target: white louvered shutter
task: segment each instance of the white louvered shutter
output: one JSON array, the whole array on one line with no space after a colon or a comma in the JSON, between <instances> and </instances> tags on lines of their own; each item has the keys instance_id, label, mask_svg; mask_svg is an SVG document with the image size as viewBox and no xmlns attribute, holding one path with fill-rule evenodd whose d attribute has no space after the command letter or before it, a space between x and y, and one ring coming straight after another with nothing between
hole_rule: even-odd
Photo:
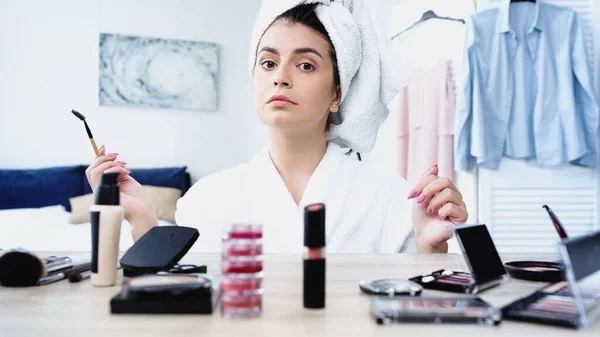
<instances>
[{"instance_id":1,"label":"white louvered shutter","mask_svg":"<svg viewBox=\"0 0 600 337\"><path fill-rule=\"evenodd\" d=\"M516 161L504 158L498 171L479 169L478 199L479 203L479 220L490 227L495 242L500 252L539 253L556 253L556 244L559 238L546 212L541 206L548 203L561 220L569 236L575 236L598 228L598 184L597 171L573 166L567 166L556 169L542 169L531 163ZM586 38L589 56L594 69L594 63L598 63L594 50L595 29L594 24L593 0L544 0L545 3L571 8L578 13ZM498 6L501 0L489 0L489 6ZM478 2L478 10L483 10L486 2Z\"/></svg>"}]
</instances>

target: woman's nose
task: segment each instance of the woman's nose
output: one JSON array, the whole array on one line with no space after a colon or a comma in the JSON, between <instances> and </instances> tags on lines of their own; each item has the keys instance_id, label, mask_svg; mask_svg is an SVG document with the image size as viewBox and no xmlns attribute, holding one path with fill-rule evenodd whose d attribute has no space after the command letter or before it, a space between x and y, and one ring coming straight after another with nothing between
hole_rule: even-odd
<instances>
[{"instance_id":1,"label":"woman's nose","mask_svg":"<svg viewBox=\"0 0 600 337\"><path fill-rule=\"evenodd\" d=\"M280 85L284 87L289 87L289 82L288 82L284 80L278 79L273 82L274 86L276 87Z\"/></svg>"},{"instance_id":2,"label":"woman's nose","mask_svg":"<svg viewBox=\"0 0 600 337\"><path fill-rule=\"evenodd\" d=\"M291 82L287 73L283 67L280 67L276 73L274 75L273 86L276 87L280 86L285 87L291 87Z\"/></svg>"}]
</instances>

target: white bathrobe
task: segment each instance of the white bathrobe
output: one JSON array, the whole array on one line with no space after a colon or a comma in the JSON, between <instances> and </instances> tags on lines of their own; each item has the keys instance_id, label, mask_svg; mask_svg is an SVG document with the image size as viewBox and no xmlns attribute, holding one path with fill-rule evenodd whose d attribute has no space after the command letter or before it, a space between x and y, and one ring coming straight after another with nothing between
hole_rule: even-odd
<instances>
[{"instance_id":1,"label":"white bathrobe","mask_svg":"<svg viewBox=\"0 0 600 337\"><path fill-rule=\"evenodd\" d=\"M327 151L311 177L299 205L293 199L271 159L267 148L262 151L248 163L207 176L196 183L177 203L176 220L178 225L198 228L201 236L191 250L198 252L221 252L221 238L224 228L233 223L263 224L263 248L266 253L301 253L303 249L303 212L306 205L322 201L326 206L326 235L327 253L359 253L380 252L387 253L398 252L412 228L411 217L411 201L406 199L409 189L408 183L398 176L383 175L377 168L356 159L356 155L346 156L339 146L330 142Z\"/></svg>"}]
</instances>

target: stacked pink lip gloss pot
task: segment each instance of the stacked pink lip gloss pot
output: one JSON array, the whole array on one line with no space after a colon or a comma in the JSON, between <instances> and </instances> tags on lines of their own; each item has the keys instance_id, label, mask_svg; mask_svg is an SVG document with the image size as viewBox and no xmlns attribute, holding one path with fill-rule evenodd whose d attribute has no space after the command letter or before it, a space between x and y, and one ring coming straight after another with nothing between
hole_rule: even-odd
<instances>
[{"instance_id":1,"label":"stacked pink lip gloss pot","mask_svg":"<svg viewBox=\"0 0 600 337\"><path fill-rule=\"evenodd\" d=\"M263 230L261 225L233 224L223 236L222 250L221 313L224 318L251 318L260 316L262 312L262 282L264 274L263 269Z\"/></svg>"}]
</instances>

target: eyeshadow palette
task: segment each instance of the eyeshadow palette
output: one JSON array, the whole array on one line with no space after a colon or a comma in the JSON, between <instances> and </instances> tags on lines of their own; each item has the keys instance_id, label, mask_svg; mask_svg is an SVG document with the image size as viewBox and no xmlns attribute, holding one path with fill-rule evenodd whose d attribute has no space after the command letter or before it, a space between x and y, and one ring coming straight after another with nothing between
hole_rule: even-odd
<instances>
[{"instance_id":1,"label":"eyeshadow palette","mask_svg":"<svg viewBox=\"0 0 600 337\"><path fill-rule=\"evenodd\" d=\"M565 262L565 274L567 281L562 281L548 285L523 298L518 299L502 308L503 315L506 319L559 326L574 328L581 328L586 326L600 315L600 261L597 257L600 250L600 231L592 234L562 241L558 245L562 260Z\"/></svg>"},{"instance_id":2,"label":"eyeshadow palette","mask_svg":"<svg viewBox=\"0 0 600 337\"><path fill-rule=\"evenodd\" d=\"M476 224L474 225L463 225L455 227L454 232L462 252L470 273L442 269L428 274L411 278L410 280L421 284L425 289L429 289L471 294L475 294L503 283L507 278L507 274L490 234L486 226L482 224Z\"/></svg>"},{"instance_id":3,"label":"eyeshadow palette","mask_svg":"<svg viewBox=\"0 0 600 337\"><path fill-rule=\"evenodd\" d=\"M496 325L500 324L502 316L500 311L479 298L468 298L464 297L458 298L453 297L449 298L427 298L396 296L391 297L387 296L373 296L371 302L371 313L375 320L379 324L402 323L465 323L491 325Z\"/></svg>"},{"instance_id":4,"label":"eyeshadow palette","mask_svg":"<svg viewBox=\"0 0 600 337\"><path fill-rule=\"evenodd\" d=\"M441 269L428 274L414 277L409 279L421 285L426 289L437 290L461 293L471 293L476 285L474 280L469 273Z\"/></svg>"},{"instance_id":5,"label":"eyeshadow palette","mask_svg":"<svg viewBox=\"0 0 600 337\"><path fill-rule=\"evenodd\" d=\"M570 327L577 328L579 314L573 298L570 296L571 292L566 281L551 284L526 297L520 299L506 306L502 309L504 318L520 321L534 322L559 326Z\"/></svg>"}]
</instances>

